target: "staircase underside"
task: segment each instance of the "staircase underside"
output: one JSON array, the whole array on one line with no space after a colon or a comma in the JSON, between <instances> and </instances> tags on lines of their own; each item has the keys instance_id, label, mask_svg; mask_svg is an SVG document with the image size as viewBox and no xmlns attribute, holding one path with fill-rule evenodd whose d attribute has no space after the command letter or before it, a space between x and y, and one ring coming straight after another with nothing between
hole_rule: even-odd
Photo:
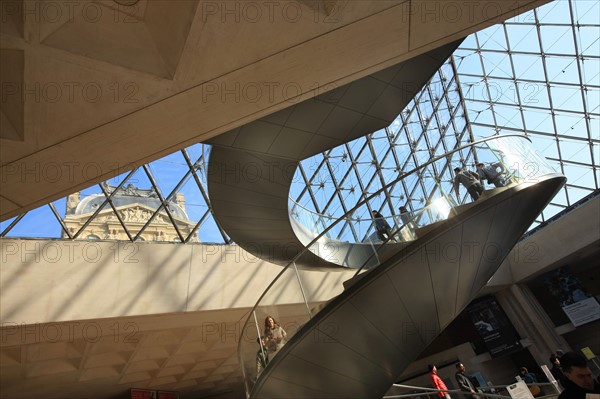
<instances>
[{"instance_id":1,"label":"staircase underside","mask_svg":"<svg viewBox=\"0 0 600 399\"><path fill-rule=\"evenodd\" d=\"M459 45L458 41L443 46L389 68L295 105L226 133L208 142L213 145L209 162L208 186L215 219L234 241L249 252L260 258L285 266L305 248L306 240L299 240L289 219L288 204L289 189L299 161L388 126ZM340 248L336 258L328 259L307 253L296 262L298 266L316 268L344 266L343 260L348 259L347 252L354 248Z\"/></svg>"},{"instance_id":2,"label":"staircase underside","mask_svg":"<svg viewBox=\"0 0 600 399\"><path fill-rule=\"evenodd\" d=\"M251 397L263 399L311 397L320 398L381 398L397 377L469 303L492 276L517 241L564 183L565 177L553 175L541 179L539 183L513 187L481 201L428 233L376 268L366 273L299 330L270 363L258 380L251 393Z\"/></svg>"}]
</instances>

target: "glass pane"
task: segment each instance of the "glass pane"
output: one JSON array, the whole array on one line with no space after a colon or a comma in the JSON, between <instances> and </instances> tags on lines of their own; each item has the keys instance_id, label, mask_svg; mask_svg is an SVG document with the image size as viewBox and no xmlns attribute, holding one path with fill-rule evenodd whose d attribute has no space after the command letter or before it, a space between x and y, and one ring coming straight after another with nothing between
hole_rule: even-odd
<instances>
[{"instance_id":1,"label":"glass pane","mask_svg":"<svg viewBox=\"0 0 600 399\"><path fill-rule=\"evenodd\" d=\"M65 235L61 225L49 206L50 205L44 205L30 211L7 233L6 237L17 237L40 238L61 238Z\"/></svg>"}]
</instances>

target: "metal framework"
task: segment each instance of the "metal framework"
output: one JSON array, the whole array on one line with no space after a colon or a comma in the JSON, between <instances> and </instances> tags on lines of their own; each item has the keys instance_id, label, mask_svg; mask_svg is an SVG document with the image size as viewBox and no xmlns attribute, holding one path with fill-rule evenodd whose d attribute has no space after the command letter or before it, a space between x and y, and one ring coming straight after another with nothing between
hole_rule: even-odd
<instances>
[{"instance_id":1,"label":"metal framework","mask_svg":"<svg viewBox=\"0 0 600 399\"><path fill-rule=\"evenodd\" d=\"M553 2L513 19L469 36L453 56L462 87L472 129L482 136L511 131L525 132L534 142L538 150L554 167L569 179L562 191L545 210L542 216L544 220L570 206L599 187L600 129L600 5L596 2L567 0Z\"/></svg>"},{"instance_id":2,"label":"metal framework","mask_svg":"<svg viewBox=\"0 0 600 399\"><path fill-rule=\"evenodd\" d=\"M539 152L568 178L567 185L544 211L537 223L541 223L599 188L600 124L600 4L594 1L562 0L553 2L512 19L469 36L430 81L388 127L303 161L299 167L290 191L291 198L319 214L335 217L345 213L361 200L396 178L401 171L411 169L438 155L480 138L502 133L524 132L531 138ZM206 164L209 146L197 144L108 181L116 189L109 194L101 184L81 191L81 199L93 195L103 195L105 199L79 231L73 233L64 225L66 198L0 223L0 236L86 239L86 229L100 211L111 209L129 239L135 242L160 212L174 227L177 242L188 243L196 234L200 242L230 243L230 239L213 219L206 187ZM397 214L401 204L413 210L424 206L450 188L454 166L464 166L474 169L478 154L475 149L460 153L429 166L418 176L405 179L369 203L369 211L375 209L386 215ZM161 205L141 228L133 227L120 217L112 201L114 194L130 183L138 187L152 190ZM185 195L185 211L195 226L190 234L184 235L178 228L170 209L170 204L179 192ZM364 234L349 223L340 229L340 234L350 231L356 240L364 239Z\"/></svg>"}]
</instances>

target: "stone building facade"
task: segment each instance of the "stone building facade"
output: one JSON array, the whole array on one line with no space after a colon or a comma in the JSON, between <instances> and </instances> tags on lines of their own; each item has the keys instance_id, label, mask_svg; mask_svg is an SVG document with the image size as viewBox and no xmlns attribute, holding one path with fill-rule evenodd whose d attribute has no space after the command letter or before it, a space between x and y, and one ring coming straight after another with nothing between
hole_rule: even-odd
<instances>
[{"instance_id":1,"label":"stone building facade","mask_svg":"<svg viewBox=\"0 0 600 399\"><path fill-rule=\"evenodd\" d=\"M154 190L137 188L132 184L128 184L113 194L117 188L104 183L104 189L111 198L113 208L108 203L102 206L107 198L101 193L90 195L82 199L80 191L67 196L66 212L64 222L72 236L85 227L78 237L85 239L118 240L129 240L139 234L137 241L163 241L182 242L177 230L185 240L193 233L188 242L199 242L194 222L190 221L185 208L185 197L183 193L177 193L172 201L168 202L168 213ZM92 219L99 207L103 208ZM127 232L123 227L122 223L126 226ZM160 208L159 213L155 211Z\"/></svg>"}]
</instances>

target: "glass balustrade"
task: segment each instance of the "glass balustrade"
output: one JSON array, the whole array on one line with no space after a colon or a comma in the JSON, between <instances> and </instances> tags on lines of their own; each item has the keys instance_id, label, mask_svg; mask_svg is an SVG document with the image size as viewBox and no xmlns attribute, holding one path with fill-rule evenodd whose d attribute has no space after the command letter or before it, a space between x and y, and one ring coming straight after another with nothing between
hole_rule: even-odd
<instances>
[{"instance_id":1,"label":"glass balustrade","mask_svg":"<svg viewBox=\"0 0 600 399\"><path fill-rule=\"evenodd\" d=\"M318 254L323 239L329 247L328 255L333 263L343 264L348 254L341 251L359 247L364 250L358 263L352 265L357 271L353 278L360 278L359 272L375 267L400 250L402 245L418 239L420 233L433 224L451 218L458 206L451 196L445 194L440 184L439 196L424 207L401 215L392 215L384 218L390 228L391 235L382 240L377 236L374 219L360 218L353 215L370 215L369 203L384 190L440 159L473 146L479 162L497 168L508 188L523 184L535 184L541 176L557 174L546 161L536 153L527 137L518 135L503 135L490 137L455 149L403 174L380 190L368 196L343 216L336 218L315 213L290 200L290 220L295 227L302 230L298 235L306 248L291 261L279 274L260 297L245 322L238 348L238 356L245 380L248 398L261 373L276 360L279 352L295 334L334 298L344 290L344 279L352 281L351 276L341 273L338 286L324 288L316 271L298 270L295 261L308 250ZM357 240L341 227L350 223L363 239ZM277 324L275 329L266 328L265 320L270 317ZM485 197L477 201L486 201Z\"/></svg>"},{"instance_id":2,"label":"glass balustrade","mask_svg":"<svg viewBox=\"0 0 600 399\"><path fill-rule=\"evenodd\" d=\"M293 224L295 228L304 230L301 235L311 236L311 240L340 218L342 222L337 224L325 232L324 236L331 240L350 243L380 243L384 240L377 233L376 220L371 217L362 217L345 216L341 218L320 214L304 207L290 198L289 200L290 218L298 222ZM401 214L386 216L378 218L384 226L389 226L389 230L393 236L392 242L400 242L411 241L415 239L415 230L430 224L447 219L452 209L458 205L454 199L439 189L440 197L433 199L428 206ZM369 214L369 210L365 207L354 211L353 214ZM364 237L360 240L356 240L354 236ZM352 224L352 228L347 227ZM306 240L301 237L301 241Z\"/></svg>"}]
</instances>

